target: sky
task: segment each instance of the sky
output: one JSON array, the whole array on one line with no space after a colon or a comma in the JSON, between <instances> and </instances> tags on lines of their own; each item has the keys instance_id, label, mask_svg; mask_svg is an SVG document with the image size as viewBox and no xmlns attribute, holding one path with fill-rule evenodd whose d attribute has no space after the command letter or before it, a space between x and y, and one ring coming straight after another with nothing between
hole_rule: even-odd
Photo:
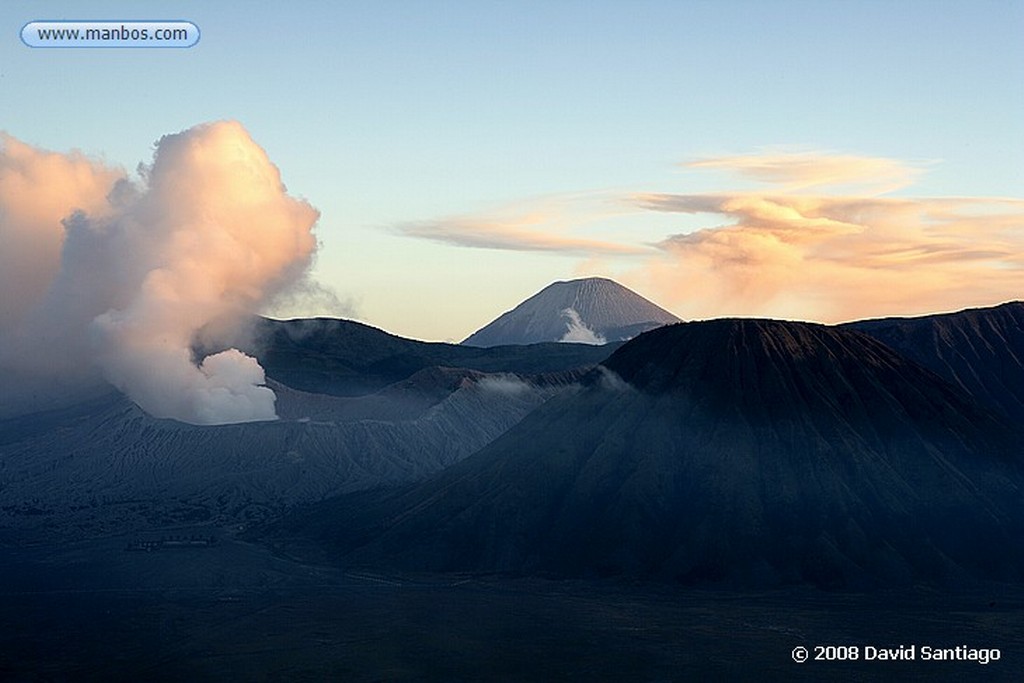
<instances>
[{"instance_id":1,"label":"sky","mask_svg":"<svg viewBox=\"0 0 1024 683\"><path fill-rule=\"evenodd\" d=\"M289 197L320 212L306 295L276 301L273 314L350 316L408 338L459 341L552 281L594 275L614 278L684 318L755 315L824 321L947 310L1021 298L1024 281L1024 1L827 1L433 2L60 2L9 0L0 5L0 131L34 148L67 154L76 149L113 177L134 177L139 164L151 164L158 140L211 121L238 121L279 172ZM49 19L183 19L201 28L201 41L189 49L31 49L18 36L26 22Z\"/></svg>"}]
</instances>

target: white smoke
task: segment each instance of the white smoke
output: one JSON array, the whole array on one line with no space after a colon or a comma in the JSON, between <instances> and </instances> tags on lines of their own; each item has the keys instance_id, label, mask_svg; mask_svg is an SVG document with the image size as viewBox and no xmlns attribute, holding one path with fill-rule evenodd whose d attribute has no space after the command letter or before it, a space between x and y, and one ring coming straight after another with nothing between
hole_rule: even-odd
<instances>
[{"instance_id":1,"label":"white smoke","mask_svg":"<svg viewBox=\"0 0 1024 683\"><path fill-rule=\"evenodd\" d=\"M5 307L0 323L0 367L45 386L78 375L86 380L101 375L150 414L202 425L275 419L274 393L264 385L264 371L254 359L232 349L197 362L190 351L198 331L213 321L240 320L302 279L317 246L313 231L319 213L307 203L288 196L277 169L238 122L216 122L164 137L157 143L152 165L140 167L140 179L128 179L124 173L80 156L44 152L6 138L0 152L0 234L16 236L15 245L47 241L47 249L24 249L19 256L29 262L18 271L0 270L2 291L28 293ZM47 211L29 219L26 204L48 200ZM44 274L46 282L22 288L26 272ZM53 185L77 188L77 193L55 195ZM28 187L28 195L4 191L12 184Z\"/></svg>"},{"instance_id":2,"label":"white smoke","mask_svg":"<svg viewBox=\"0 0 1024 683\"><path fill-rule=\"evenodd\" d=\"M565 334L559 341L564 342L582 343L593 345L602 345L606 343L606 339L601 335L589 328L581 319L577 311L570 307L561 311L562 316L568 318L567 325L567 330Z\"/></svg>"},{"instance_id":3,"label":"white smoke","mask_svg":"<svg viewBox=\"0 0 1024 683\"><path fill-rule=\"evenodd\" d=\"M529 383L514 375L501 373L482 377L477 380L476 384L482 390L508 396L521 396L529 393L534 390Z\"/></svg>"},{"instance_id":4,"label":"white smoke","mask_svg":"<svg viewBox=\"0 0 1024 683\"><path fill-rule=\"evenodd\" d=\"M605 389L622 393L632 393L636 391L633 386L624 380L617 373L603 365L597 365L596 368L599 375L599 386Z\"/></svg>"},{"instance_id":5,"label":"white smoke","mask_svg":"<svg viewBox=\"0 0 1024 683\"><path fill-rule=\"evenodd\" d=\"M312 274L306 273L301 279L295 282L260 309L261 314L274 318L293 318L297 316L315 316L335 318L360 319L359 308L354 297L344 297L325 285L313 279Z\"/></svg>"}]
</instances>

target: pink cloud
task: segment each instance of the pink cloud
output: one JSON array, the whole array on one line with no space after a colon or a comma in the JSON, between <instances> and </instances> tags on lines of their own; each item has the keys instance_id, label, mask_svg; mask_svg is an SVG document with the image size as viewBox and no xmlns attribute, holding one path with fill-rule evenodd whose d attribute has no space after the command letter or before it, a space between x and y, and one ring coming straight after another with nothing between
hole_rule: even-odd
<instances>
[{"instance_id":1,"label":"pink cloud","mask_svg":"<svg viewBox=\"0 0 1024 683\"><path fill-rule=\"evenodd\" d=\"M804 151L794 152L768 150L759 154L715 157L702 159L686 163L686 167L704 169L722 169L745 178L772 184L785 191L800 191L810 188L857 188L859 192L880 193L911 185L922 172L921 168L888 158Z\"/></svg>"},{"instance_id":2,"label":"pink cloud","mask_svg":"<svg viewBox=\"0 0 1024 683\"><path fill-rule=\"evenodd\" d=\"M646 285L685 318L726 315L758 315L800 318L831 322L878 315L917 313L996 303L1019 296L1024 289L1024 200L972 198L897 198L724 194L720 195L642 195L635 198L638 205L649 210L717 214L726 224L668 237L659 244L663 252L629 273L627 279Z\"/></svg>"}]
</instances>

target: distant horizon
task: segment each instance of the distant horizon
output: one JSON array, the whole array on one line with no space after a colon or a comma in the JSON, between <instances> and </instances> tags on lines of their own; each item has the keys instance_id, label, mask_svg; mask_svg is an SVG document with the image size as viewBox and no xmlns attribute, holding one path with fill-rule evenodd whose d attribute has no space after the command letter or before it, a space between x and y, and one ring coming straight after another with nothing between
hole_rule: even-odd
<instances>
[{"instance_id":1,"label":"distant horizon","mask_svg":"<svg viewBox=\"0 0 1024 683\"><path fill-rule=\"evenodd\" d=\"M886 319L911 319L953 314L976 310L992 309L1007 305L1024 303L1024 297L1015 299L1008 299L997 303L976 305L904 315L896 314L861 317L833 322L824 322L806 319L781 317L766 315L714 315L700 318L680 319L679 323L701 322L730 319L759 320L770 320L814 324L832 327L846 325L852 323ZM499 313L493 318L483 323L470 334L458 340L444 339L424 339L402 335L374 323L354 317L315 314L287 317L258 313L256 317L281 322L287 322L307 320L335 320L359 323L401 338L429 343L461 344L466 339L496 320L501 316L514 310L519 304ZM585 276L564 280L556 280L536 291L524 297L521 303L551 285L591 279L599 279L608 280L625 287L611 278L600 276ZM652 303L663 308L658 302L648 299ZM570 341L560 343L575 343Z\"/></svg>"}]
</instances>

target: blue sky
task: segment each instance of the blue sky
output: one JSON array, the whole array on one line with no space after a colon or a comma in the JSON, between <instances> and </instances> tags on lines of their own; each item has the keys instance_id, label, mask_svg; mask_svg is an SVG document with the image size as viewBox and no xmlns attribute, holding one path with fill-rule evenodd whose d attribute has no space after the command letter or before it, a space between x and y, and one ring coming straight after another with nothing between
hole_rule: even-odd
<instances>
[{"instance_id":1,"label":"blue sky","mask_svg":"<svg viewBox=\"0 0 1024 683\"><path fill-rule=\"evenodd\" d=\"M688 307L680 288L695 285L689 276L665 284L694 260L648 268L639 257L583 249L489 248L466 246L465 230L501 232L524 216L544 215L536 230L566 230L581 239L650 246L679 234L749 219L732 211L638 211L627 199L638 194L742 192L765 185L734 166L692 167L685 162L741 156L834 155L892 160L918 172L912 181L886 188L885 197L1024 197L1024 2L951 1L841 2L432 2L149 2L5 2L0 10L0 129L30 144L56 150L79 149L129 169L148 159L157 138L207 120L238 119L277 164L291 193L305 198L321 211L316 278L354 304L358 317L395 333L426 339L460 339L554 279L610 274L684 316L716 312ZM189 19L202 29L201 43L188 50L29 50L17 37L25 22L39 19ZM749 283L720 300L720 312L835 318L852 308L801 308L790 289L746 307ZM424 239L418 226L451 222L467 225L461 236ZM878 312L910 312L943 299L938 291ZM1017 275L974 295L1008 298ZM736 285L711 278L696 283L716 291ZM715 299L714 292L692 291L692 296ZM1003 236L1003 249L1020 243Z\"/></svg>"}]
</instances>

